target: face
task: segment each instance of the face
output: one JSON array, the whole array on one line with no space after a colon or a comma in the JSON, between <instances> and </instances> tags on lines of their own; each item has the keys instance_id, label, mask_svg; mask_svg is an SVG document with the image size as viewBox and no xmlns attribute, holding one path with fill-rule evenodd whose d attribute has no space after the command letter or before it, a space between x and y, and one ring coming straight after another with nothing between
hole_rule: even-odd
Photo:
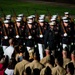
<instances>
[{"instance_id":1,"label":"face","mask_svg":"<svg viewBox=\"0 0 75 75\"><path fill-rule=\"evenodd\" d=\"M50 28L53 29L55 27L51 25L50 24Z\"/></svg>"},{"instance_id":2,"label":"face","mask_svg":"<svg viewBox=\"0 0 75 75\"><path fill-rule=\"evenodd\" d=\"M35 20L35 18L33 18L33 23Z\"/></svg>"},{"instance_id":3,"label":"face","mask_svg":"<svg viewBox=\"0 0 75 75\"><path fill-rule=\"evenodd\" d=\"M67 57L67 51L63 51L62 53L63 57Z\"/></svg>"},{"instance_id":4,"label":"face","mask_svg":"<svg viewBox=\"0 0 75 75\"><path fill-rule=\"evenodd\" d=\"M40 26L44 26L44 23L40 23Z\"/></svg>"},{"instance_id":5,"label":"face","mask_svg":"<svg viewBox=\"0 0 75 75\"><path fill-rule=\"evenodd\" d=\"M20 22L17 22L17 27L20 27Z\"/></svg>"},{"instance_id":6,"label":"face","mask_svg":"<svg viewBox=\"0 0 75 75\"><path fill-rule=\"evenodd\" d=\"M65 17L69 17L69 15L65 14Z\"/></svg>"},{"instance_id":7,"label":"face","mask_svg":"<svg viewBox=\"0 0 75 75\"><path fill-rule=\"evenodd\" d=\"M55 59L55 65L57 65L57 59Z\"/></svg>"},{"instance_id":8,"label":"face","mask_svg":"<svg viewBox=\"0 0 75 75\"><path fill-rule=\"evenodd\" d=\"M74 60L75 60L75 55L73 54L71 54L71 59Z\"/></svg>"},{"instance_id":9,"label":"face","mask_svg":"<svg viewBox=\"0 0 75 75\"><path fill-rule=\"evenodd\" d=\"M45 52L47 56L49 53L50 55L50 52L47 48Z\"/></svg>"},{"instance_id":10,"label":"face","mask_svg":"<svg viewBox=\"0 0 75 75\"><path fill-rule=\"evenodd\" d=\"M33 19L29 19L30 22L33 22Z\"/></svg>"},{"instance_id":11,"label":"face","mask_svg":"<svg viewBox=\"0 0 75 75\"><path fill-rule=\"evenodd\" d=\"M8 28L9 26L9 24L5 24L5 27Z\"/></svg>"},{"instance_id":12,"label":"face","mask_svg":"<svg viewBox=\"0 0 75 75\"><path fill-rule=\"evenodd\" d=\"M67 27L68 25L69 24L64 22L64 26Z\"/></svg>"},{"instance_id":13,"label":"face","mask_svg":"<svg viewBox=\"0 0 75 75\"><path fill-rule=\"evenodd\" d=\"M29 23L28 26L31 30L32 26L31 23L30 25Z\"/></svg>"}]
</instances>

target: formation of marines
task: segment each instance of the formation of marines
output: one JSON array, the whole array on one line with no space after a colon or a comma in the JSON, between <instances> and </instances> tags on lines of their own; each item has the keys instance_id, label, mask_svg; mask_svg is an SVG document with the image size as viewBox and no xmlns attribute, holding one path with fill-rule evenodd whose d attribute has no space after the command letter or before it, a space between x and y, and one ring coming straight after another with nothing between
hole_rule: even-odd
<instances>
[{"instance_id":1,"label":"formation of marines","mask_svg":"<svg viewBox=\"0 0 75 75\"><path fill-rule=\"evenodd\" d=\"M2 46L4 54L9 56L9 59L14 58L16 59L17 63L14 67L14 75L23 75L24 72L29 74L30 75L74 75L75 69L74 70L75 66L75 26L74 19L71 18L69 12L64 12L64 16L62 17L58 15L47 16L45 15L31 15L27 17L23 15L25 14L20 14L17 16L6 15L5 17L0 18L0 40L1 38L0 45ZM1 59L3 58L1 55L0 63L2 62ZM11 46L14 48L7 48ZM67 69L67 73L66 71L65 69ZM28 54L29 53L29 56L28 58ZM27 49L27 53L28 52L27 54L26 51ZM23 49L24 46L24 51ZM70 57L71 54L71 59ZM5 62L7 63L6 60ZM31 72L30 70L31 68ZM27 71L28 69L28 73ZM10 52L7 52L8 51ZM5 72L6 74L6 71ZM34 74L31 74L32 73Z\"/></svg>"},{"instance_id":2,"label":"formation of marines","mask_svg":"<svg viewBox=\"0 0 75 75\"><path fill-rule=\"evenodd\" d=\"M44 55L44 48L45 50L48 46L51 51L51 53L57 51L55 52L60 51L66 47L68 47L70 52L72 52L75 46L74 47L75 43L75 29L74 20L71 18L70 17L69 12L65 12L64 15L64 17L61 17L57 15L52 15L51 17L47 17L47 19L45 15L41 15L37 16L35 15L31 15L27 17L24 16L24 14L19 14L18 16L14 17L10 15L5 15L7 16L3 19L4 18L0 18L0 37L1 41L0 43L2 46L4 51L6 47L9 46L8 40L11 38L14 38L15 42L15 45L22 45L26 46L27 50L29 51L30 49L34 49L34 48L38 49L39 55L40 55L40 59L42 59ZM37 51L36 49L35 51Z\"/></svg>"}]
</instances>

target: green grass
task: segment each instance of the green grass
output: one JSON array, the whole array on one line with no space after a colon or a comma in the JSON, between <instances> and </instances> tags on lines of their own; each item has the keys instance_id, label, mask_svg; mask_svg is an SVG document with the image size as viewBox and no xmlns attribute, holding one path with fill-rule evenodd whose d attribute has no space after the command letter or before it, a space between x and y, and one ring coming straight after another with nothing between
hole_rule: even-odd
<instances>
[{"instance_id":1,"label":"green grass","mask_svg":"<svg viewBox=\"0 0 75 75\"><path fill-rule=\"evenodd\" d=\"M52 14L50 15L55 14L64 15L62 14L66 11L68 11L73 15L75 15L75 7L68 7L56 5L42 4L44 3L40 4L42 3L38 4L40 3L25 2L18 2L18 0L14 1L16 0L0 0L0 7L2 7L5 14L12 14L13 15L14 14L12 10L13 8L15 10L16 14L24 13L25 15L34 14L35 14L35 10L36 10L38 14L48 14L47 8L49 10L49 14ZM2 13L0 10L0 15L1 17Z\"/></svg>"}]
</instances>

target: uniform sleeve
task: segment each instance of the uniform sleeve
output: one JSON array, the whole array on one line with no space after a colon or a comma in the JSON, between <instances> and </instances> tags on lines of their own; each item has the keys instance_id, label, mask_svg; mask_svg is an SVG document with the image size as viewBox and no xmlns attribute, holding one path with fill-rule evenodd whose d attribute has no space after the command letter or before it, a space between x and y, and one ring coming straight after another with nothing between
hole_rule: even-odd
<instances>
[{"instance_id":1,"label":"uniform sleeve","mask_svg":"<svg viewBox=\"0 0 75 75\"><path fill-rule=\"evenodd\" d=\"M18 73L17 66L15 66L14 73L14 75L20 75Z\"/></svg>"},{"instance_id":2,"label":"uniform sleeve","mask_svg":"<svg viewBox=\"0 0 75 75\"><path fill-rule=\"evenodd\" d=\"M44 75L45 69L44 67L40 72L40 75Z\"/></svg>"},{"instance_id":3,"label":"uniform sleeve","mask_svg":"<svg viewBox=\"0 0 75 75\"><path fill-rule=\"evenodd\" d=\"M48 45L47 41L48 43L48 37L49 31L47 29L44 36L44 43L45 49L46 49Z\"/></svg>"},{"instance_id":4,"label":"uniform sleeve","mask_svg":"<svg viewBox=\"0 0 75 75\"><path fill-rule=\"evenodd\" d=\"M52 75L57 75L56 70L54 67L52 70Z\"/></svg>"}]
</instances>

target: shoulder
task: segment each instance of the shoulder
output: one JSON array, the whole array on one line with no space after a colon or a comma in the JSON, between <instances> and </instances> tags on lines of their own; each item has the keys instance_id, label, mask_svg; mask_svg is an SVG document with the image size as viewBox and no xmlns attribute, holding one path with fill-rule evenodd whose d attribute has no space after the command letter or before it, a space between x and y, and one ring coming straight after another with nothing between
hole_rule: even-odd
<instances>
[{"instance_id":1,"label":"shoulder","mask_svg":"<svg viewBox=\"0 0 75 75\"><path fill-rule=\"evenodd\" d=\"M44 75L45 68L44 68L40 71L40 75Z\"/></svg>"},{"instance_id":2,"label":"shoulder","mask_svg":"<svg viewBox=\"0 0 75 75\"><path fill-rule=\"evenodd\" d=\"M40 60L40 63L44 64L46 60L46 57L44 57L44 58Z\"/></svg>"},{"instance_id":3,"label":"shoulder","mask_svg":"<svg viewBox=\"0 0 75 75\"><path fill-rule=\"evenodd\" d=\"M25 65L25 69L28 67L30 67L31 63L29 63Z\"/></svg>"},{"instance_id":4,"label":"shoulder","mask_svg":"<svg viewBox=\"0 0 75 75\"><path fill-rule=\"evenodd\" d=\"M57 70L57 67L53 67L55 68L52 68L52 75L56 75L55 74Z\"/></svg>"}]
</instances>

